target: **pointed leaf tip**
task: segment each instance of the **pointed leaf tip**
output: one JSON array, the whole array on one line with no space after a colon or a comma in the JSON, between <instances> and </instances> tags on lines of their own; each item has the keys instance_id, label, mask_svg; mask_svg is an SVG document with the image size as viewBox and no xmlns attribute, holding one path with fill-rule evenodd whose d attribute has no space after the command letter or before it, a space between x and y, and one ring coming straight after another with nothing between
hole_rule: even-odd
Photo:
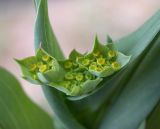
<instances>
[{"instance_id":1,"label":"pointed leaf tip","mask_svg":"<svg viewBox=\"0 0 160 129\"><path fill-rule=\"evenodd\" d=\"M113 42L112 38L108 35L107 36L107 43L113 43Z\"/></svg>"}]
</instances>

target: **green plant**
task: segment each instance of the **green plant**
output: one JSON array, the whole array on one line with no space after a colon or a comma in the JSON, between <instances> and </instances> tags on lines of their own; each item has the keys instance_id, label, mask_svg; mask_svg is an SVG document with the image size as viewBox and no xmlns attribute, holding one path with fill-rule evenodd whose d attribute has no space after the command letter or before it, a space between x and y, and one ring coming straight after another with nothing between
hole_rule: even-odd
<instances>
[{"instance_id":1,"label":"green plant","mask_svg":"<svg viewBox=\"0 0 160 129\"><path fill-rule=\"evenodd\" d=\"M160 72L160 62L159 58L160 48L160 10L154 16L135 32L117 41L112 41L110 37L107 38L107 45L101 45L96 37L94 48L91 53L83 55L74 50L71 53L70 58L66 60L59 46L50 24L48 15L47 0L34 0L37 13L35 28L35 42L36 56L21 60L17 60L21 67L23 72L24 78L30 82L42 85L44 93L49 103L55 114L54 117L54 124L52 127L51 118L40 110L25 97L20 101L24 102L24 105L19 105L19 102L14 100L14 96L9 92L22 93L18 96L24 96L16 80L9 73L2 69L0 69L0 75L6 75L0 78L0 99L0 113L0 127L3 129L24 129L29 128L37 129L35 128L44 129L42 128L53 129L160 129L160 82L159 78ZM76 76L75 80L80 81L86 76L87 76L85 81L92 80L87 85L81 82L78 86L86 88L81 90L74 85L67 92L68 86L66 80L64 84L59 85L59 82L62 83L64 78L71 80L71 84L73 84L73 76ZM108 60L110 65L107 69L96 70L95 63L89 67L88 64L92 61L100 64L104 64L104 57L106 64ZM13 118L12 114L17 113L18 107L19 108L25 107L26 102L28 106L27 113L21 114L13 122ZM74 63L77 69L77 67L81 69L78 75L68 70ZM11 111L7 108L11 102L17 103L17 109L13 107ZM94 57L94 53L97 56L97 50L102 52L103 57ZM8 85L12 85L12 90L6 88ZM11 78L12 82L7 82L6 78ZM62 78L57 78L57 76L62 75ZM27 118L27 122L21 121ZM104 56L103 53L107 53L107 56ZM110 61L109 57L114 58ZM32 112L38 115L30 114ZM20 124L14 124L20 121ZM29 122L33 123L33 127ZM6 110L7 114L3 111ZM6 98L3 101L2 98Z\"/></svg>"}]
</instances>

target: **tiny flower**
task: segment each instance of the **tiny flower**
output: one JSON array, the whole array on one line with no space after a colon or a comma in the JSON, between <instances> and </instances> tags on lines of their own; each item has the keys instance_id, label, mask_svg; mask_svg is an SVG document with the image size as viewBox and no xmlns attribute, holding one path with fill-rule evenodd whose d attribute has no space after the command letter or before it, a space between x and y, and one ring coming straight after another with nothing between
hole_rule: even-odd
<instances>
[{"instance_id":1,"label":"tiny flower","mask_svg":"<svg viewBox=\"0 0 160 129\"><path fill-rule=\"evenodd\" d=\"M43 65L43 62L37 62L37 66L38 68Z\"/></svg>"},{"instance_id":2,"label":"tiny flower","mask_svg":"<svg viewBox=\"0 0 160 129\"><path fill-rule=\"evenodd\" d=\"M65 79L69 80L73 80L74 78L73 73L69 72L68 71L65 75Z\"/></svg>"},{"instance_id":3,"label":"tiny flower","mask_svg":"<svg viewBox=\"0 0 160 129\"><path fill-rule=\"evenodd\" d=\"M116 70L120 69L121 65L117 62L116 61L111 64L111 65L114 70Z\"/></svg>"},{"instance_id":4,"label":"tiny flower","mask_svg":"<svg viewBox=\"0 0 160 129\"><path fill-rule=\"evenodd\" d=\"M105 63L105 59L101 57L102 58L98 58L97 60L97 64L100 65L104 65Z\"/></svg>"},{"instance_id":5,"label":"tiny flower","mask_svg":"<svg viewBox=\"0 0 160 129\"><path fill-rule=\"evenodd\" d=\"M47 55L43 55L42 58L42 60L46 62L49 61L50 57Z\"/></svg>"},{"instance_id":6,"label":"tiny flower","mask_svg":"<svg viewBox=\"0 0 160 129\"><path fill-rule=\"evenodd\" d=\"M100 67L97 67L96 70L98 72L102 72L104 70Z\"/></svg>"},{"instance_id":7,"label":"tiny flower","mask_svg":"<svg viewBox=\"0 0 160 129\"><path fill-rule=\"evenodd\" d=\"M106 65L102 68L105 70L110 69L112 67L110 65Z\"/></svg>"},{"instance_id":8,"label":"tiny flower","mask_svg":"<svg viewBox=\"0 0 160 129\"><path fill-rule=\"evenodd\" d=\"M70 88L71 84L71 82L69 81L63 81L59 83L61 84L59 85L65 86L68 90Z\"/></svg>"},{"instance_id":9,"label":"tiny flower","mask_svg":"<svg viewBox=\"0 0 160 129\"><path fill-rule=\"evenodd\" d=\"M73 66L73 63L71 61L67 61L66 63L65 61L64 68L69 69Z\"/></svg>"},{"instance_id":10,"label":"tiny flower","mask_svg":"<svg viewBox=\"0 0 160 129\"><path fill-rule=\"evenodd\" d=\"M92 62L91 65L93 65L97 66L97 63L96 62Z\"/></svg>"},{"instance_id":11,"label":"tiny flower","mask_svg":"<svg viewBox=\"0 0 160 129\"><path fill-rule=\"evenodd\" d=\"M43 72L47 71L47 65L43 65L39 66L39 70L41 73L45 73Z\"/></svg>"},{"instance_id":12,"label":"tiny flower","mask_svg":"<svg viewBox=\"0 0 160 129\"><path fill-rule=\"evenodd\" d=\"M90 64L90 60L89 59L85 59L83 60L82 61L82 65L87 66Z\"/></svg>"},{"instance_id":13,"label":"tiny flower","mask_svg":"<svg viewBox=\"0 0 160 129\"><path fill-rule=\"evenodd\" d=\"M115 57L116 56L116 52L112 50L109 50L108 53L108 57L111 58Z\"/></svg>"},{"instance_id":14,"label":"tiny flower","mask_svg":"<svg viewBox=\"0 0 160 129\"><path fill-rule=\"evenodd\" d=\"M77 75L76 73L76 80L79 81L83 81L84 77L82 73L78 73Z\"/></svg>"},{"instance_id":15,"label":"tiny flower","mask_svg":"<svg viewBox=\"0 0 160 129\"><path fill-rule=\"evenodd\" d=\"M88 69L93 71L97 69L97 66L93 64L92 64L88 67L90 68Z\"/></svg>"},{"instance_id":16,"label":"tiny flower","mask_svg":"<svg viewBox=\"0 0 160 129\"><path fill-rule=\"evenodd\" d=\"M93 75L91 73L87 72L86 74L85 72L85 79L88 80L92 80L93 79Z\"/></svg>"},{"instance_id":17,"label":"tiny flower","mask_svg":"<svg viewBox=\"0 0 160 129\"><path fill-rule=\"evenodd\" d=\"M93 54L95 57L99 57L100 55L100 51L94 51Z\"/></svg>"}]
</instances>

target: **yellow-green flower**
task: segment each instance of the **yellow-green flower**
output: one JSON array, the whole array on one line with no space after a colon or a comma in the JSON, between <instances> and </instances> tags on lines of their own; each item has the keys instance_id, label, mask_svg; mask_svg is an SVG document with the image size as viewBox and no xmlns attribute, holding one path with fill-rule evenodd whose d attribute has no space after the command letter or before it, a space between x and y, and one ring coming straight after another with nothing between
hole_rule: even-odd
<instances>
[{"instance_id":1,"label":"yellow-green flower","mask_svg":"<svg viewBox=\"0 0 160 129\"><path fill-rule=\"evenodd\" d=\"M47 55L43 55L42 58L42 60L46 62L49 61L50 57Z\"/></svg>"},{"instance_id":2,"label":"yellow-green flower","mask_svg":"<svg viewBox=\"0 0 160 129\"><path fill-rule=\"evenodd\" d=\"M74 64L70 61L68 61L64 63L64 67L67 69L71 68L73 65Z\"/></svg>"},{"instance_id":3,"label":"yellow-green flower","mask_svg":"<svg viewBox=\"0 0 160 129\"><path fill-rule=\"evenodd\" d=\"M85 59L83 60L82 61L82 65L87 66L90 64L90 60L89 59Z\"/></svg>"},{"instance_id":4,"label":"yellow-green flower","mask_svg":"<svg viewBox=\"0 0 160 129\"><path fill-rule=\"evenodd\" d=\"M82 73L78 73L77 75L76 73L76 80L79 81L83 81L84 77Z\"/></svg>"},{"instance_id":5,"label":"yellow-green flower","mask_svg":"<svg viewBox=\"0 0 160 129\"><path fill-rule=\"evenodd\" d=\"M111 65L114 70L116 70L120 69L121 65L117 62L116 61L112 63L111 64Z\"/></svg>"},{"instance_id":6,"label":"yellow-green flower","mask_svg":"<svg viewBox=\"0 0 160 129\"><path fill-rule=\"evenodd\" d=\"M97 68L97 66L93 64L92 63L89 67L89 70L91 70L95 71Z\"/></svg>"},{"instance_id":7,"label":"yellow-green flower","mask_svg":"<svg viewBox=\"0 0 160 129\"><path fill-rule=\"evenodd\" d=\"M42 73L45 73L43 72L47 71L47 65L42 65L39 67L39 71Z\"/></svg>"},{"instance_id":8,"label":"yellow-green flower","mask_svg":"<svg viewBox=\"0 0 160 129\"><path fill-rule=\"evenodd\" d=\"M95 51L94 50L93 55L96 57L100 56L100 51Z\"/></svg>"},{"instance_id":9,"label":"yellow-green flower","mask_svg":"<svg viewBox=\"0 0 160 129\"><path fill-rule=\"evenodd\" d=\"M98 72L102 72L104 70L100 67L97 67L96 70Z\"/></svg>"},{"instance_id":10,"label":"yellow-green flower","mask_svg":"<svg viewBox=\"0 0 160 129\"><path fill-rule=\"evenodd\" d=\"M110 50L108 52L108 57L111 58L115 57L116 55L116 51Z\"/></svg>"},{"instance_id":11,"label":"yellow-green flower","mask_svg":"<svg viewBox=\"0 0 160 129\"><path fill-rule=\"evenodd\" d=\"M105 58L98 58L97 60L97 64L100 65L104 65L105 63Z\"/></svg>"},{"instance_id":12,"label":"yellow-green flower","mask_svg":"<svg viewBox=\"0 0 160 129\"><path fill-rule=\"evenodd\" d=\"M69 72L65 74L65 79L69 80L73 80L74 78L73 73Z\"/></svg>"},{"instance_id":13,"label":"yellow-green flower","mask_svg":"<svg viewBox=\"0 0 160 129\"><path fill-rule=\"evenodd\" d=\"M59 85L65 87L66 89L70 89L71 87L71 82L69 81L63 81L59 83Z\"/></svg>"},{"instance_id":14,"label":"yellow-green flower","mask_svg":"<svg viewBox=\"0 0 160 129\"><path fill-rule=\"evenodd\" d=\"M37 62L37 66L38 68L43 65L43 62Z\"/></svg>"}]
</instances>

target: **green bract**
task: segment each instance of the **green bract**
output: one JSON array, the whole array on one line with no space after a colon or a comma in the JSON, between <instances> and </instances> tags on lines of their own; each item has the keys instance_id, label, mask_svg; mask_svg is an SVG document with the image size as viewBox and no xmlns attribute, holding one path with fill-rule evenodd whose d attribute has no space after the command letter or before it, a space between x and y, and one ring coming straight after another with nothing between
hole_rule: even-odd
<instances>
[{"instance_id":1,"label":"green bract","mask_svg":"<svg viewBox=\"0 0 160 129\"><path fill-rule=\"evenodd\" d=\"M67 95L72 96L81 96L89 93L94 91L94 90L103 79L105 77L107 77L111 75L122 68L123 67L129 62L130 58L130 56L126 56L118 51L114 46L115 45L111 42L105 45L100 44L97 37L96 38L95 43L92 51L88 53L84 54L81 54L75 50L73 50L69 56L69 58L65 60L57 60L53 57L51 56L41 48L37 50L36 56L29 57L22 60L18 60L16 61L20 64L23 74L23 78L35 84L44 84L55 88L63 92Z\"/></svg>"},{"instance_id":2,"label":"green bract","mask_svg":"<svg viewBox=\"0 0 160 129\"><path fill-rule=\"evenodd\" d=\"M115 45L111 42L105 45L100 44L97 37L96 38L93 50L89 53L85 55L82 57L78 58L78 63L83 67L89 71L91 73L96 76L101 77L106 77L113 74L115 72L119 70L123 67L129 62L130 58L130 56L126 56L118 51L114 46Z\"/></svg>"},{"instance_id":3,"label":"green bract","mask_svg":"<svg viewBox=\"0 0 160 129\"><path fill-rule=\"evenodd\" d=\"M39 84L47 84L53 80L56 82L62 80L64 71L63 70L58 63L56 59L52 57L48 54L42 49L41 48L37 50L36 56L29 57L21 60L16 60L19 64L21 67L23 75L23 78L27 80L32 83Z\"/></svg>"}]
</instances>

